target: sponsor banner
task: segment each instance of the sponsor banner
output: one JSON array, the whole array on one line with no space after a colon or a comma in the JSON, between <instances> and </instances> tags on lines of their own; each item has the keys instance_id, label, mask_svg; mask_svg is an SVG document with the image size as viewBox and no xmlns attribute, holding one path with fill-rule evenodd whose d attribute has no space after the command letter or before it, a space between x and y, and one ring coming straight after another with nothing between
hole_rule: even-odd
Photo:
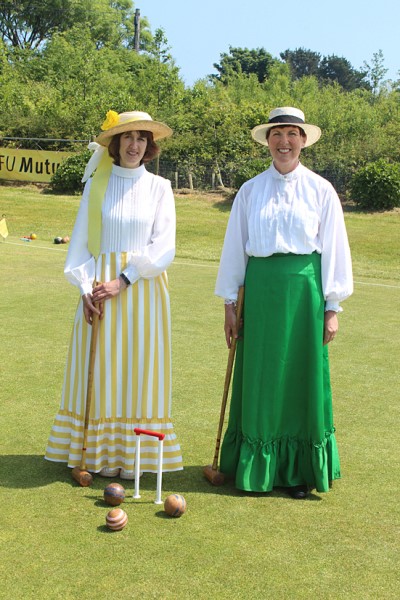
<instances>
[{"instance_id":1,"label":"sponsor banner","mask_svg":"<svg viewBox=\"0 0 400 600\"><path fill-rule=\"evenodd\" d=\"M53 174L54 174L62 161L73 154L72 152L63 152L49 151L0 148L0 179L19 181L36 182L49 183Z\"/></svg>"}]
</instances>

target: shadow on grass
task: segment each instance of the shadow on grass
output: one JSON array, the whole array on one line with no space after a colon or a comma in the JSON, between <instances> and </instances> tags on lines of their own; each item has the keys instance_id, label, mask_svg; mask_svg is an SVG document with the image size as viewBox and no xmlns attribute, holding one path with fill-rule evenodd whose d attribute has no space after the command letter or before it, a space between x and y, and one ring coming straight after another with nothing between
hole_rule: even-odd
<instances>
[{"instance_id":1,"label":"shadow on grass","mask_svg":"<svg viewBox=\"0 0 400 600\"><path fill-rule=\"evenodd\" d=\"M74 487L80 487L71 476L71 470L64 463L55 463L44 460L43 455L2 455L0 459L0 486L6 488L28 489L42 487L56 483L67 483ZM163 494L167 493L192 493L242 497L246 496L257 497L288 497L284 489L277 488L267 493L247 492L236 489L233 480L226 480L223 486L213 486L203 475L203 466L189 466L180 471L164 473L162 483ZM134 488L134 481L124 481L117 478L105 478L95 475L92 486L86 490L103 490L110 483L114 481L119 482L127 489ZM156 474L150 473L144 473L140 480L140 490L144 492L156 492ZM97 501L98 506L108 506L103 500L89 494L88 497ZM310 493L308 500L321 500L320 496Z\"/></svg>"},{"instance_id":2,"label":"shadow on grass","mask_svg":"<svg viewBox=\"0 0 400 600\"><path fill-rule=\"evenodd\" d=\"M123 530L112 530L105 525L100 525L102 526L97 527L97 529L100 533L107 534L116 534Z\"/></svg>"},{"instance_id":3,"label":"shadow on grass","mask_svg":"<svg viewBox=\"0 0 400 600\"><path fill-rule=\"evenodd\" d=\"M2 455L0 458L0 486L7 488L16 488L25 489L41 487L57 482L69 482L72 480L70 470L60 463L51 463L45 460L43 455Z\"/></svg>"},{"instance_id":4,"label":"shadow on grass","mask_svg":"<svg viewBox=\"0 0 400 600\"><path fill-rule=\"evenodd\" d=\"M234 192L233 194L217 202L214 202L212 206L221 212L230 212L232 208L232 206L235 196Z\"/></svg>"}]
</instances>

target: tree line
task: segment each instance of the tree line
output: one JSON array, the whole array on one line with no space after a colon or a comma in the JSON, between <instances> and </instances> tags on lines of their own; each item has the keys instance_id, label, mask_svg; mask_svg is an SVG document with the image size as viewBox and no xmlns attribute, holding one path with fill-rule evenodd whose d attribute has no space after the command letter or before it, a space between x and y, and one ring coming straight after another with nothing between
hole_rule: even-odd
<instances>
[{"instance_id":1,"label":"tree line","mask_svg":"<svg viewBox=\"0 0 400 600\"><path fill-rule=\"evenodd\" d=\"M384 55L378 49L361 69L355 69L345 57L327 56L305 48L287 49L274 58L265 48L250 49L230 47L214 65L216 72L186 87L182 79L163 28L153 32L146 18L141 19L140 52L134 50L134 3L130 0L0 0L0 110L2 115L0 133L4 144L18 143L6 138L46 138L50 140L85 140L96 134L107 110L143 110L172 126L175 136L163 142L163 158L196 175L208 163L223 183L223 173L233 172L244 179L260 170L268 161L266 150L251 140L250 129L267 120L269 111L276 106L294 105L304 110L308 122L319 124L323 133L320 143L305 150L303 162L322 174L334 172L344 179L368 162L384 159L390 162L400 162L399 81L385 81ZM61 147L57 141L47 144L47 150Z\"/></svg>"}]
</instances>

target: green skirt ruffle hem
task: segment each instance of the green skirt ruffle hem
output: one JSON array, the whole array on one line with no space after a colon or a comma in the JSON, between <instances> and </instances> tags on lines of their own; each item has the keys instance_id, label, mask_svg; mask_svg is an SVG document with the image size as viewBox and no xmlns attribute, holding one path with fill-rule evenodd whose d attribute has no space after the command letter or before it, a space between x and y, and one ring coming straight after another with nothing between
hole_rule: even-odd
<instances>
[{"instance_id":1,"label":"green skirt ruffle hem","mask_svg":"<svg viewBox=\"0 0 400 600\"><path fill-rule=\"evenodd\" d=\"M220 469L224 473L235 478L236 487L246 491L267 492L276 487L288 487L306 485L320 492L328 492L331 481L340 478L340 463L334 432L328 352L327 346L323 346L324 306L321 284L320 255L274 255L268 258L249 258L245 283L244 324L242 334L237 346L229 421L221 449Z\"/></svg>"}]
</instances>

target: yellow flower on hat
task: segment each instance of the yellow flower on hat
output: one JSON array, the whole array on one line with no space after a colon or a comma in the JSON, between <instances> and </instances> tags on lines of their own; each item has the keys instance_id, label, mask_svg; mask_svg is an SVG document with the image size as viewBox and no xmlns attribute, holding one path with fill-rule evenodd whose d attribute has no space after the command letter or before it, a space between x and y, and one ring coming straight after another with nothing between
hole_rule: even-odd
<instances>
[{"instance_id":1,"label":"yellow flower on hat","mask_svg":"<svg viewBox=\"0 0 400 600\"><path fill-rule=\"evenodd\" d=\"M106 119L102 125L101 124L101 129L103 130L107 130L119 124L119 116L117 112L112 110L109 110L106 114Z\"/></svg>"}]
</instances>

